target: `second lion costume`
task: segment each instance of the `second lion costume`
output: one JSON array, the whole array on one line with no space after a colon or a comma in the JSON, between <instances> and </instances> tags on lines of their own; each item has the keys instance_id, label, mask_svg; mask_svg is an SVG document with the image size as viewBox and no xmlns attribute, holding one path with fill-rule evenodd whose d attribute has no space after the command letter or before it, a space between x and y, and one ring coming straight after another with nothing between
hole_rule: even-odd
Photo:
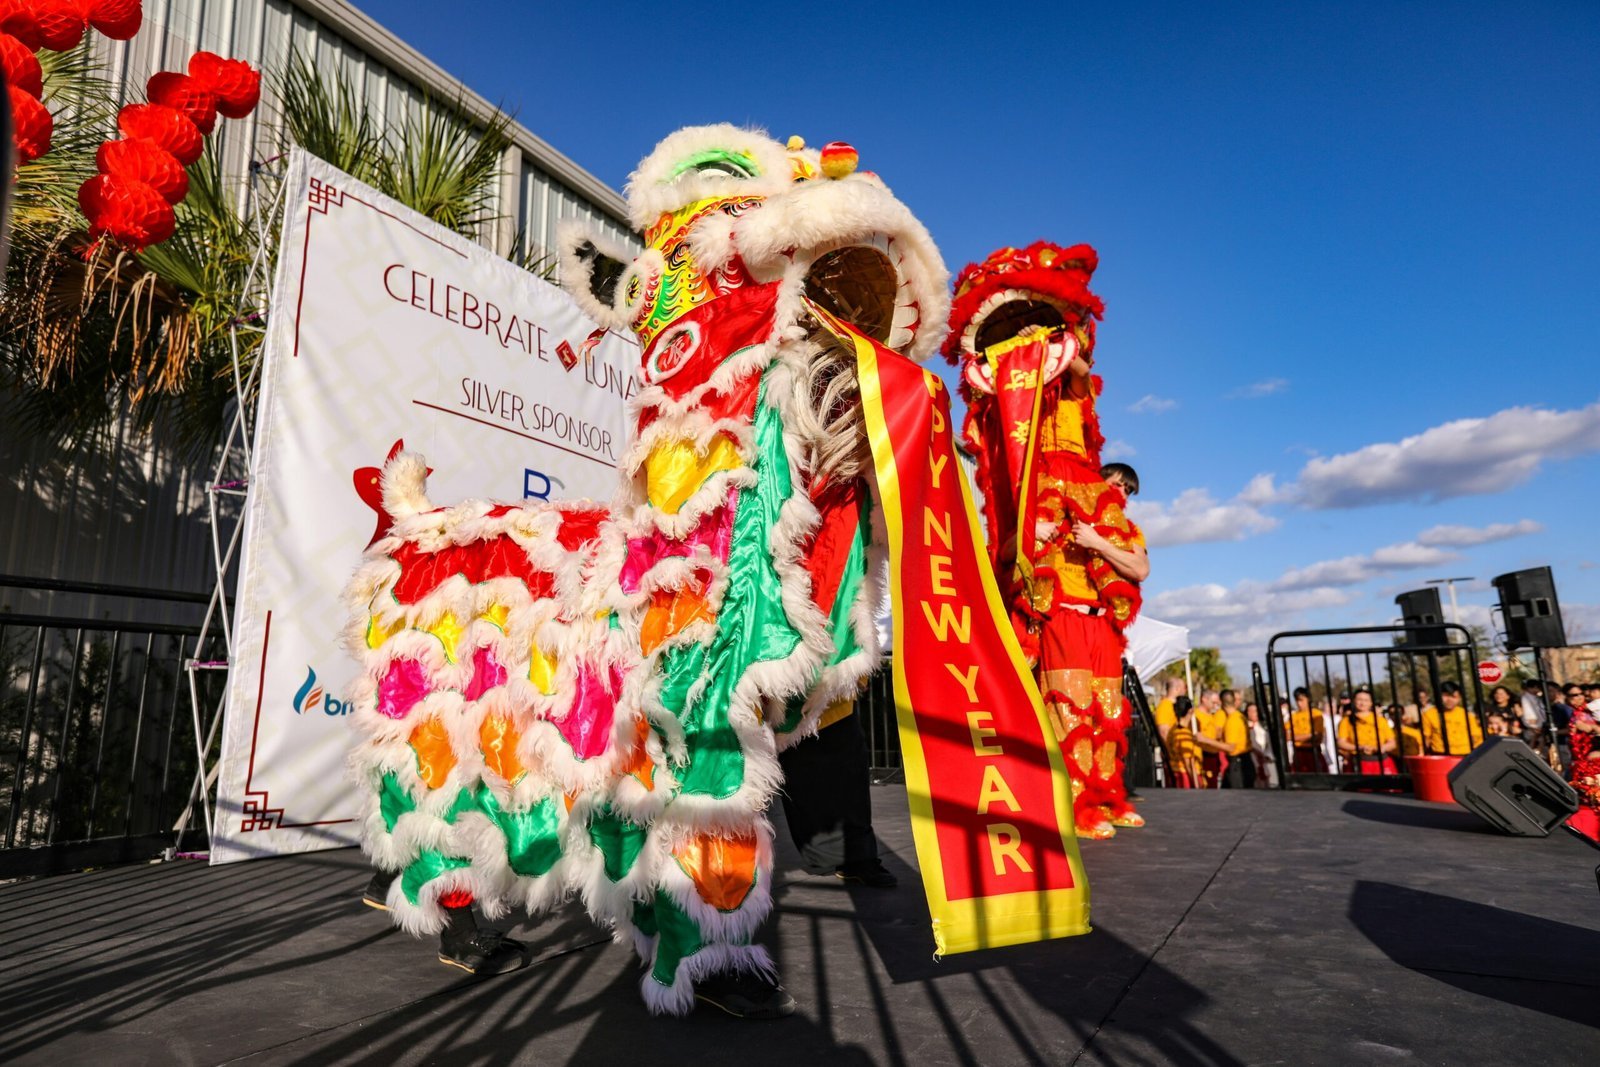
<instances>
[{"instance_id":1,"label":"second lion costume","mask_svg":"<svg viewBox=\"0 0 1600 1067\"><path fill-rule=\"evenodd\" d=\"M1143 545L1143 535L1125 513L1125 496L1101 477L1102 438L1095 406L1102 382L1091 371L1101 301L1087 287L1099 260L1088 244L1066 248L1040 241L1024 249L1003 248L963 270L957 278L946 355L961 365L963 395L968 405L962 443L975 458L995 569L1024 648L1038 659L1042 689L1074 783L1074 809L1080 835L1110 837L1116 827L1143 824L1127 802L1122 773L1129 713L1122 695L1123 632L1140 610L1139 587L1073 538L1073 523L1085 522L1117 549Z\"/></svg>"}]
</instances>

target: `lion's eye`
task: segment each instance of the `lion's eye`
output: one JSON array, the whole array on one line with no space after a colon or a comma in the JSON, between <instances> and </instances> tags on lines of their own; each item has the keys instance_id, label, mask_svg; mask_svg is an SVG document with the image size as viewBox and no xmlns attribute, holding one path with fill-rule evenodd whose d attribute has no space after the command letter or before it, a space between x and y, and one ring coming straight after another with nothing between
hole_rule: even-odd
<instances>
[{"instance_id":1,"label":"lion's eye","mask_svg":"<svg viewBox=\"0 0 1600 1067\"><path fill-rule=\"evenodd\" d=\"M703 163L696 166L695 172L705 177L745 179L751 176L735 164L727 161L718 160Z\"/></svg>"},{"instance_id":2,"label":"lion's eye","mask_svg":"<svg viewBox=\"0 0 1600 1067\"><path fill-rule=\"evenodd\" d=\"M674 169L671 180L675 181L689 174L710 178L743 180L758 176L761 172L753 159L743 153L724 149L707 149L681 161Z\"/></svg>"}]
</instances>

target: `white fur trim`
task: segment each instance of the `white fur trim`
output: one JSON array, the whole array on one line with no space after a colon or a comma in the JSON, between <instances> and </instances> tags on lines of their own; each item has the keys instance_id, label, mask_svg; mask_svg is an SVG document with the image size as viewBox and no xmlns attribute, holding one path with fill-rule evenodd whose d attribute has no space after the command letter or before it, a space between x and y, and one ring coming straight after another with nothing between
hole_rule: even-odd
<instances>
[{"instance_id":1,"label":"white fur trim","mask_svg":"<svg viewBox=\"0 0 1600 1067\"><path fill-rule=\"evenodd\" d=\"M632 225L641 232L656 222L660 216L702 200L736 195L775 196L782 193L791 185L791 169L785 148L762 132L724 123L680 129L662 140L638 166L627 182L625 191ZM748 178L711 176L691 170L679 171L680 164L699 153L718 149L740 153L752 161L759 173Z\"/></svg>"}]
</instances>

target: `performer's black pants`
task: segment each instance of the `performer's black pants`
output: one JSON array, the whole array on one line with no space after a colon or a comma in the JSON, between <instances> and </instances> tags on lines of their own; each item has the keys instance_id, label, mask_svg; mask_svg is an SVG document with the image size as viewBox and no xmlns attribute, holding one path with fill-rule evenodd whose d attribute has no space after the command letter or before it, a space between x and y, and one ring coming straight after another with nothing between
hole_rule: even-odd
<instances>
[{"instance_id":1,"label":"performer's black pants","mask_svg":"<svg viewBox=\"0 0 1600 1067\"><path fill-rule=\"evenodd\" d=\"M1256 772L1253 756L1249 752L1242 755L1229 757L1229 764L1222 784L1224 788L1254 788Z\"/></svg>"},{"instance_id":2,"label":"performer's black pants","mask_svg":"<svg viewBox=\"0 0 1600 1067\"><path fill-rule=\"evenodd\" d=\"M778 755L784 776L781 800L792 838L802 854L808 872L830 874L838 869L871 868L879 856L871 819L869 755L857 712L820 730L816 736L796 744Z\"/></svg>"}]
</instances>

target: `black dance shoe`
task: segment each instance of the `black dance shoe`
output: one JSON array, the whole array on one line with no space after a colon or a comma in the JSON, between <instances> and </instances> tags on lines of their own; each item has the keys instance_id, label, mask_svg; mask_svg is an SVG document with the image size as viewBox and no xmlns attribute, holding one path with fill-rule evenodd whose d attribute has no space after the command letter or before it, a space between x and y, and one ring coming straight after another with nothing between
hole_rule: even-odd
<instances>
[{"instance_id":1,"label":"black dance shoe","mask_svg":"<svg viewBox=\"0 0 1600 1067\"><path fill-rule=\"evenodd\" d=\"M837 876L847 884L863 886L878 889L888 889L898 887L898 878L877 859L868 863L841 866L837 871Z\"/></svg>"},{"instance_id":2,"label":"black dance shoe","mask_svg":"<svg viewBox=\"0 0 1600 1067\"><path fill-rule=\"evenodd\" d=\"M778 1019L792 1015L796 1009L796 1000L774 979L747 971L718 972L695 983L695 998L738 1018L756 1020Z\"/></svg>"}]
</instances>

